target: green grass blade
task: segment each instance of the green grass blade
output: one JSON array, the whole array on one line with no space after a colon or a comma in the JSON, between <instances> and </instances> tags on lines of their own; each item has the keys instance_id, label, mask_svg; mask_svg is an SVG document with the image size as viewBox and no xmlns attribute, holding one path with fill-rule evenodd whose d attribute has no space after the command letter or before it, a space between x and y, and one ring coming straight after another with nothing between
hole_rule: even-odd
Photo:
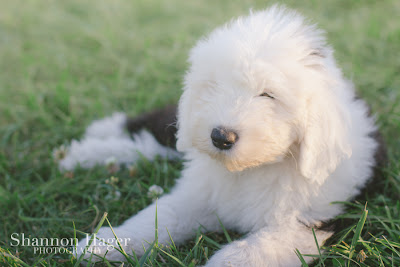
<instances>
[{"instance_id":1,"label":"green grass blade","mask_svg":"<svg viewBox=\"0 0 400 267\"><path fill-rule=\"evenodd\" d=\"M222 223L222 222L218 216L219 215L216 215L221 227L226 238L229 244L230 242L231 244L232 240L229 234L226 229Z\"/></svg>"},{"instance_id":2,"label":"green grass blade","mask_svg":"<svg viewBox=\"0 0 400 267\"><path fill-rule=\"evenodd\" d=\"M83 253L81 255L77 260L74 266L74 267L78 267L84 258L85 255L88 249L92 243L96 235L106 219L107 215L108 215L107 212L105 212L99 222L95 229L94 233L91 236L90 240L85 248ZM92 253L91 255L93 255Z\"/></svg>"},{"instance_id":3,"label":"green grass blade","mask_svg":"<svg viewBox=\"0 0 400 267\"><path fill-rule=\"evenodd\" d=\"M302 267L307 267L309 266L298 249L295 249L295 252L299 259L300 259Z\"/></svg>"},{"instance_id":4,"label":"green grass blade","mask_svg":"<svg viewBox=\"0 0 400 267\"><path fill-rule=\"evenodd\" d=\"M314 240L318 250L320 262L321 262L322 266L325 266L324 262L324 258L323 260L321 252L320 250L320 247L318 243L314 229L315 228L312 228L312 232L314 237Z\"/></svg>"},{"instance_id":5,"label":"green grass blade","mask_svg":"<svg viewBox=\"0 0 400 267\"><path fill-rule=\"evenodd\" d=\"M154 240L151 244L147 250L145 250L145 252L141 258L140 258L139 262L139 266L142 267L143 267L150 254L155 246L156 242L156 240Z\"/></svg>"},{"instance_id":6,"label":"green grass blade","mask_svg":"<svg viewBox=\"0 0 400 267\"><path fill-rule=\"evenodd\" d=\"M118 250L122 255L123 253L123 255L129 263L134 264L134 262L125 251L119 240L119 239L116 234L111 224L108 219L107 217L106 219L108 224L116 240L119 247L119 250Z\"/></svg>"},{"instance_id":7,"label":"green grass blade","mask_svg":"<svg viewBox=\"0 0 400 267\"><path fill-rule=\"evenodd\" d=\"M219 249L223 246L212 239L208 237L205 235L203 237L204 240L213 245L218 249Z\"/></svg>"},{"instance_id":8,"label":"green grass blade","mask_svg":"<svg viewBox=\"0 0 400 267\"><path fill-rule=\"evenodd\" d=\"M176 257L161 249L160 250L160 251L175 261L181 266L185 267L186 265Z\"/></svg>"},{"instance_id":9,"label":"green grass blade","mask_svg":"<svg viewBox=\"0 0 400 267\"><path fill-rule=\"evenodd\" d=\"M367 215L368 215L368 211L366 208L366 204L365 207L358 223L357 224L354 235L351 242L350 251L348 258L349 258L348 263L348 264L350 263L349 260L351 260L355 252L355 248L357 243L360 238L362 230L366 221Z\"/></svg>"}]
</instances>

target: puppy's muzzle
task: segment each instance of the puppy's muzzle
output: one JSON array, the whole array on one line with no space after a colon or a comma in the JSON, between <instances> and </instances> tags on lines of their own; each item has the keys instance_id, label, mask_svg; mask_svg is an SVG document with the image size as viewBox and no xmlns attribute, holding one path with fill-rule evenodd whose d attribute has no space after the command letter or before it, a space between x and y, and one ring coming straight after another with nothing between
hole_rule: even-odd
<instances>
[{"instance_id":1,"label":"puppy's muzzle","mask_svg":"<svg viewBox=\"0 0 400 267\"><path fill-rule=\"evenodd\" d=\"M212 130L211 137L213 145L217 148L221 150L228 150L232 148L239 138L237 134L233 131L227 129L223 127L217 127Z\"/></svg>"}]
</instances>

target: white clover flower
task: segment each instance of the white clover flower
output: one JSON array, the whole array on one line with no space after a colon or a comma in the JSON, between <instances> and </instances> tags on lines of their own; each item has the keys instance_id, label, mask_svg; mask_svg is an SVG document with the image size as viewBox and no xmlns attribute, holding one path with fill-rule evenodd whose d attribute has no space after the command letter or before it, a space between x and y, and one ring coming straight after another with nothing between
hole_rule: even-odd
<instances>
[{"instance_id":1,"label":"white clover flower","mask_svg":"<svg viewBox=\"0 0 400 267\"><path fill-rule=\"evenodd\" d=\"M57 162L65 158L66 155L68 151L68 148L66 146L62 145L61 146L57 148L52 151L52 156L54 161Z\"/></svg>"},{"instance_id":2,"label":"white clover flower","mask_svg":"<svg viewBox=\"0 0 400 267\"><path fill-rule=\"evenodd\" d=\"M147 195L148 197L153 199L153 201L158 198L158 197L164 193L164 192L163 188L157 185L152 185L151 187L150 185Z\"/></svg>"},{"instance_id":3,"label":"white clover flower","mask_svg":"<svg viewBox=\"0 0 400 267\"><path fill-rule=\"evenodd\" d=\"M109 172L110 173L114 173L120 170L120 167L116 158L112 156L112 157L107 158L104 163L106 167Z\"/></svg>"}]
</instances>

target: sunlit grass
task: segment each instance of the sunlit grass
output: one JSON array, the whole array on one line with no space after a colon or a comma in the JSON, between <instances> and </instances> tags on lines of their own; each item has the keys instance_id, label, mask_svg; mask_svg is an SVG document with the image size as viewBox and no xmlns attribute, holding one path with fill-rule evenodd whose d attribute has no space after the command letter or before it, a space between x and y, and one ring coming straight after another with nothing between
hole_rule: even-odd
<instances>
[{"instance_id":1,"label":"sunlit grass","mask_svg":"<svg viewBox=\"0 0 400 267\"><path fill-rule=\"evenodd\" d=\"M28 247L11 247L11 233L25 233L34 237L72 237L75 229L92 233L105 211L113 227L118 225L153 201L147 195L148 188L154 184L160 185L167 193L178 176L182 165L160 159L153 163L140 161L133 176L125 168L112 175L119 178L117 183L106 183L111 177L106 168L100 167L90 170L77 170L72 174L65 175L59 172L51 156L52 150L74 138L78 138L91 120L122 110L132 115L177 101L181 91L182 77L187 66L186 59L190 48L195 41L215 27L235 16L246 13L250 7L263 8L273 2L259 1L230 1L226 0L210 2L173 0L161 1L152 0L140 1L105 0L89 1L1 1L0 24L0 262L13 266L41 264L46 265L62 264L73 266L77 261L66 254L52 255L37 255ZM364 223L365 202L352 204L341 218L347 218L347 227L315 258L320 258L320 266L344 266L349 263L364 266L400 266L399 246L400 240L400 162L400 19L400 2L395 0L379 1L292 1L282 1L305 14L327 31L328 40L336 50L335 55L346 76L353 80L359 93L371 105L388 146L390 162L384 173L378 193L369 195L367 207L368 214ZM223 234L204 234L199 230L185 246L176 246L172 243L168 249L156 243L146 259L137 259L149 265L180 266L204 264L211 255L224 244L241 236L228 231ZM120 192L120 197L115 197L115 191ZM361 222L363 231L357 231Z\"/></svg>"}]
</instances>

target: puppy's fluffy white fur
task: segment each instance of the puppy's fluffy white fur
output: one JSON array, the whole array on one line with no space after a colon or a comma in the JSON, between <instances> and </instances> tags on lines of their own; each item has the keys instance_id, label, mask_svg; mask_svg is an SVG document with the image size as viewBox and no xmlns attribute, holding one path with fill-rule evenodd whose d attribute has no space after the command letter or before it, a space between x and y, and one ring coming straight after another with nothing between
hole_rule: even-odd
<instances>
[{"instance_id":1,"label":"puppy's fluffy white fur","mask_svg":"<svg viewBox=\"0 0 400 267\"><path fill-rule=\"evenodd\" d=\"M92 122L87 128L81 141L72 140L65 157L60 160L59 164L59 168L64 171L70 171L79 166L83 168L90 168L96 165L102 165L111 157L115 159L117 164L130 164L136 161L141 157L151 160L158 156L174 159L180 157L181 154L170 148L162 146L148 131L144 130L132 136L128 135L124 128L125 123L127 119L126 115L122 113L116 113L111 116L103 119Z\"/></svg>"},{"instance_id":2,"label":"puppy's fluffy white fur","mask_svg":"<svg viewBox=\"0 0 400 267\"><path fill-rule=\"evenodd\" d=\"M370 136L376 129L373 119L369 117L366 105L362 100L356 99L352 83L345 79L336 64L330 47L326 45L323 33L297 13L278 6L273 7L235 20L215 30L206 38L200 40L190 53L190 68L185 77L184 91L179 103L177 149L185 154L187 161L180 177L171 193L160 198L157 205L159 242L168 245L170 233L175 243L179 244L191 237L200 225L207 231L221 231L218 217L226 228L248 234L242 239L228 244L211 257L206 266L301 266L300 262L294 251L298 249L302 254L318 254L311 228L340 214L343 208L330 202L348 200L355 196L371 176L377 144ZM124 248L126 252L134 251L139 257L154 239L156 205L152 204L114 230L119 238L131 238ZM240 136L237 142L230 150L220 150L213 146L210 136L212 129L221 126L232 129ZM97 244L96 253L113 260L123 260L122 253ZM97 236L105 239L115 237L108 228L102 228ZM317 230L316 235L320 245L332 234ZM77 252L81 253L87 242L86 238L79 243ZM270 97L260 95L266 92Z\"/></svg>"}]
</instances>

